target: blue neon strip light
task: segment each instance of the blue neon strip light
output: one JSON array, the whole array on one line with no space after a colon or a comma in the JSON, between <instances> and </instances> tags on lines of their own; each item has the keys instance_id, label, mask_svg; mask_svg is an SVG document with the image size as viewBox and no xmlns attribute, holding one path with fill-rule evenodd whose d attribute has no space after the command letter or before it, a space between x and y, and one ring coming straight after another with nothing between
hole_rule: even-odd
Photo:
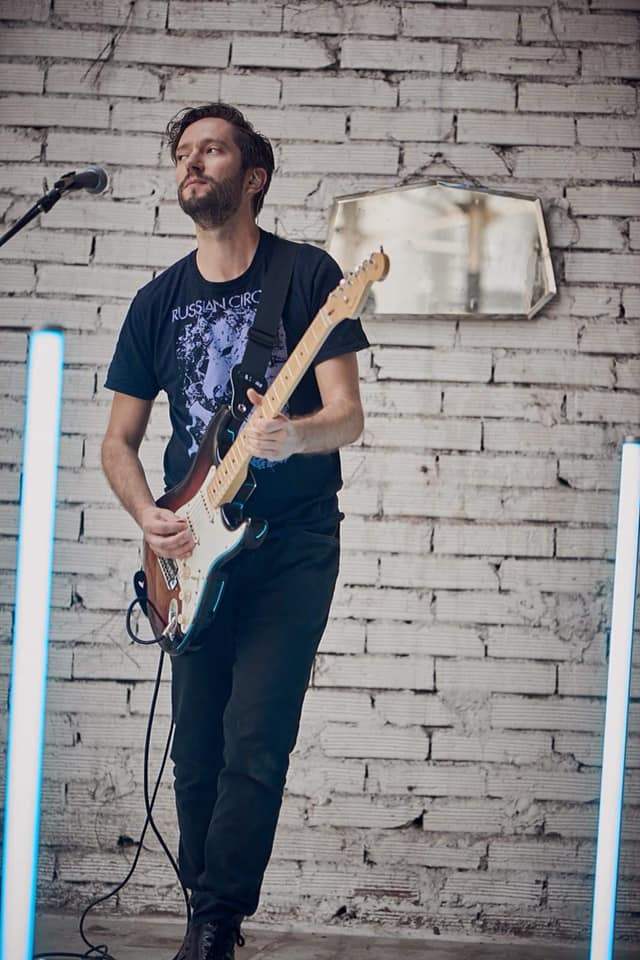
<instances>
[{"instance_id":1,"label":"blue neon strip light","mask_svg":"<svg viewBox=\"0 0 640 960\"><path fill-rule=\"evenodd\" d=\"M615 918L624 781L626 743L637 582L640 526L640 439L633 438L623 443L611 626L606 707L594 890L590 960L612 960L614 946Z\"/></svg>"},{"instance_id":2,"label":"blue neon strip light","mask_svg":"<svg viewBox=\"0 0 640 960\"><path fill-rule=\"evenodd\" d=\"M8 737L0 931L0 960L31 960L33 948L40 810L40 804L50 602L64 345L62 333L56 330L40 330L31 334L29 346L22 480L17 559L16 592Z\"/></svg>"}]
</instances>

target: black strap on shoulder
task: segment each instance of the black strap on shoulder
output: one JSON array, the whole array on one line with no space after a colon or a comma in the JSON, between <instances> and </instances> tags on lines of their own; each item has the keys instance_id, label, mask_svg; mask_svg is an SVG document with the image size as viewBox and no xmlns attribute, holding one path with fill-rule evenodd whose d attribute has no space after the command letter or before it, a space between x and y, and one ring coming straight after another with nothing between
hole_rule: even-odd
<instances>
[{"instance_id":1,"label":"black strap on shoulder","mask_svg":"<svg viewBox=\"0 0 640 960\"><path fill-rule=\"evenodd\" d=\"M260 393L266 392L265 376L277 337L278 328L290 284L298 248L298 244L271 235L267 266L260 300L252 326L249 331L246 349L241 363L233 367L231 373L231 386L232 390L231 409L234 420L242 422L251 405L247 399L246 392L250 386Z\"/></svg>"}]
</instances>

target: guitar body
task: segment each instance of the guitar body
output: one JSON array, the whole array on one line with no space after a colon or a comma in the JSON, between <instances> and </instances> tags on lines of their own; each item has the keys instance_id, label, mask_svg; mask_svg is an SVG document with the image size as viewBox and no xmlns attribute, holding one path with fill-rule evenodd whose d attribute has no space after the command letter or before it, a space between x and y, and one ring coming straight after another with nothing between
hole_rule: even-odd
<instances>
[{"instance_id":1,"label":"guitar body","mask_svg":"<svg viewBox=\"0 0 640 960\"><path fill-rule=\"evenodd\" d=\"M189 472L182 482L166 493L157 501L157 505L187 520L197 545L190 557L179 561L159 558L145 541L143 545L143 563L146 591L146 610L155 636L164 651L175 656L196 645L197 636L212 623L224 588L226 564L242 550L255 548L262 543L267 530L266 521L238 520L239 508L254 489L255 483L248 473L233 503L212 511L202 491L218 469L221 440L231 418L227 408L222 408L211 421Z\"/></svg>"}]
</instances>

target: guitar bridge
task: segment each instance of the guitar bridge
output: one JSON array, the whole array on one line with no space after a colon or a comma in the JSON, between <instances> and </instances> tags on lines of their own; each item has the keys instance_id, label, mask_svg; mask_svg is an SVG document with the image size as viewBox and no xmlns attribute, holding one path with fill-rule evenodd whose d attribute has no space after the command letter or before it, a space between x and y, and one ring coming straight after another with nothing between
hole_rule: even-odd
<instances>
[{"instance_id":1,"label":"guitar bridge","mask_svg":"<svg viewBox=\"0 0 640 960\"><path fill-rule=\"evenodd\" d=\"M171 591L175 590L178 586L179 581L178 576L178 567L176 561L168 558L157 558L164 579L167 587Z\"/></svg>"}]
</instances>

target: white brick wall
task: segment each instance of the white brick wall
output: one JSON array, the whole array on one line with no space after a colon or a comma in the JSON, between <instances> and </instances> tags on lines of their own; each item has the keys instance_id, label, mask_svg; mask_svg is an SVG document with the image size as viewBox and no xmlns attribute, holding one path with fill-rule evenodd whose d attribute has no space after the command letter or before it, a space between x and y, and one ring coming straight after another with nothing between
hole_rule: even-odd
<instances>
[{"instance_id":1,"label":"white brick wall","mask_svg":"<svg viewBox=\"0 0 640 960\"><path fill-rule=\"evenodd\" d=\"M640 412L640 201L638 191L638 4L633 0L469 0L343 3L174 0L29 0L0 2L4 40L0 68L0 214L9 225L67 168L103 162L112 181L105 197L69 196L2 250L0 490L0 676L7 690L27 329L48 321L67 330L40 871L42 907L77 909L127 871L117 837L136 836L142 821L142 745L156 661L152 651L129 644L122 621L139 555L138 529L114 502L99 468L99 447L110 401L101 384L127 302L136 289L191 247L192 227L176 205L171 170L161 139L166 121L184 105L219 98L237 103L274 142L279 167L261 223L293 238L322 242L333 196L395 185L406 177L475 182L542 197L560 290L533 322L386 318L367 325L372 348L360 358L367 423L363 440L344 455L344 553L341 582L314 670L258 917L315 922L420 927L458 934L578 939L587 937L594 854L620 440L637 429ZM633 674L617 935L640 941L639 907L632 876L640 845L640 684ZM159 885L169 912L183 909L169 871L155 846L119 908L132 913L156 904ZM152 418L142 456L160 493L160 457L167 434L166 404ZM168 777L158 799L157 821L175 845L173 801ZM169 717L168 683L162 683L155 761Z\"/></svg>"}]
</instances>

